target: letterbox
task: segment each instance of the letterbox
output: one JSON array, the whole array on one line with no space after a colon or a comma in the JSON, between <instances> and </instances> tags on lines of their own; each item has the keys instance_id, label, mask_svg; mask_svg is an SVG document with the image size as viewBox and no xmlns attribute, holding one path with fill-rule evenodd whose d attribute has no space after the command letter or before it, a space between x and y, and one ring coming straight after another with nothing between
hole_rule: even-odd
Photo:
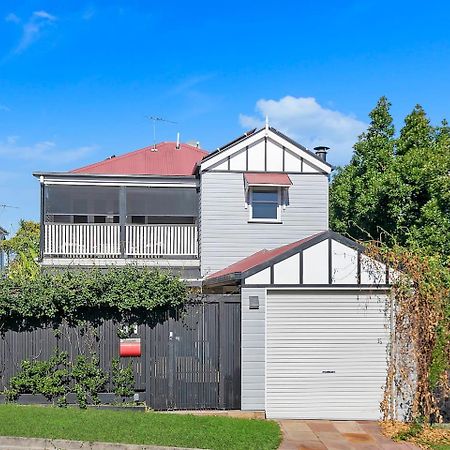
<instances>
[{"instance_id":1,"label":"letterbox","mask_svg":"<svg viewBox=\"0 0 450 450\"><path fill-rule=\"evenodd\" d=\"M120 339L119 352L120 357L132 357L141 356L141 338L127 338L125 339Z\"/></svg>"}]
</instances>

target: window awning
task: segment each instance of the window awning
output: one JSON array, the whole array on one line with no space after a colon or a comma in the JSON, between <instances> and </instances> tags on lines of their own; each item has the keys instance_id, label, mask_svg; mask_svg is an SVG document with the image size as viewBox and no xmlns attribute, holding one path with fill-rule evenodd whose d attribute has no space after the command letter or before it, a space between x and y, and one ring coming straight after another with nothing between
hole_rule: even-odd
<instances>
[{"instance_id":1,"label":"window awning","mask_svg":"<svg viewBox=\"0 0 450 450\"><path fill-rule=\"evenodd\" d=\"M257 186L266 186L289 187L292 185L292 182L288 175L284 173L245 173L244 176L245 182L248 187Z\"/></svg>"}]
</instances>

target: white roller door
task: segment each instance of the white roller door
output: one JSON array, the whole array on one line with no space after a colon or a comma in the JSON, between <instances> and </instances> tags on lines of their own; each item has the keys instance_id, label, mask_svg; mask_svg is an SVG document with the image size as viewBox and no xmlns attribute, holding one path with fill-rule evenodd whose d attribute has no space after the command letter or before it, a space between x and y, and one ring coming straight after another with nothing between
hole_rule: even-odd
<instances>
[{"instance_id":1,"label":"white roller door","mask_svg":"<svg viewBox=\"0 0 450 450\"><path fill-rule=\"evenodd\" d=\"M382 399L387 367L387 349L389 341L389 314L386 310L386 294L364 293L356 291L331 289L319 291L310 290L268 291L267 296L266 325L266 411L268 418L328 419L357 420L375 420L380 418L380 403Z\"/></svg>"}]
</instances>

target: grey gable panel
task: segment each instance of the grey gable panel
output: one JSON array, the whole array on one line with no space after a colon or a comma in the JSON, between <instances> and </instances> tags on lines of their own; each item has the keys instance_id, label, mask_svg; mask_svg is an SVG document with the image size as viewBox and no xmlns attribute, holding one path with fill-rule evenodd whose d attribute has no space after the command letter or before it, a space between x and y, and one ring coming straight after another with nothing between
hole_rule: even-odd
<instances>
[{"instance_id":1,"label":"grey gable panel","mask_svg":"<svg viewBox=\"0 0 450 450\"><path fill-rule=\"evenodd\" d=\"M264 248L275 248L312 235L328 229L328 179L326 175L308 174L289 174L293 184L289 189L289 204L282 212L282 223L248 223L249 211L245 207L245 193L242 173L212 172L201 173L201 250L202 272L203 276L213 273Z\"/></svg>"}]
</instances>

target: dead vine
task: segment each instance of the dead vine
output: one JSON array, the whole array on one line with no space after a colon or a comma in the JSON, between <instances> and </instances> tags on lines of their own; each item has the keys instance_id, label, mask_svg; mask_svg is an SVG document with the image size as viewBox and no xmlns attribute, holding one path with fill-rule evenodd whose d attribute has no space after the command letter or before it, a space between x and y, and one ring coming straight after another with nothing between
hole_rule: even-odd
<instances>
[{"instance_id":1,"label":"dead vine","mask_svg":"<svg viewBox=\"0 0 450 450\"><path fill-rule=\"evenodd\" d=\"M386 264L388 268L389 280L392 285L388 300L393 310L392 318L393 322L389 360L389 364L384 397L381 407L385 419L422 420L426 422L441 421L437 391L441 398L448 395L448 375L450 348L449 342L450 330L449 326L450 294L450 270L436 257L424 255L399 247L389 248L372 243L367 249L367 255Z\"/></svg>"}]
</instances>

